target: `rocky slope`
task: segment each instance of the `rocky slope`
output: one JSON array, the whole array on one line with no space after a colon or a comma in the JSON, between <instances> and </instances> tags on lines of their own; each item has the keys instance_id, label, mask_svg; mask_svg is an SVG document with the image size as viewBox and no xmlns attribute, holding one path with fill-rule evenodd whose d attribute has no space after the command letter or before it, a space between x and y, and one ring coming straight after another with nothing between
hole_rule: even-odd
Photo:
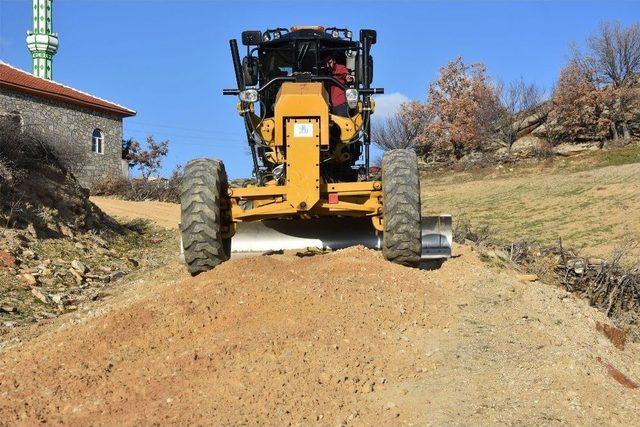
<instances>
[{"instance_id":1,"label":"rocky slope","mask_svg":"<svg viewBox=\"0 0 640 427\"><path fill-rule=\"evenodd\" d=\"M88 198L88 193L62 165L61 156L66 153L58 153L49 146L46 140L24 132L17 126L0 122L0 336L17 325L56 316L70 310L75 310L80 303L101 298L109 284L121 278L133 269L148 263L152 240L165 241L161 230L154 230L141 223L119 224L96 207Z\"/></svg>"}]
</instances>

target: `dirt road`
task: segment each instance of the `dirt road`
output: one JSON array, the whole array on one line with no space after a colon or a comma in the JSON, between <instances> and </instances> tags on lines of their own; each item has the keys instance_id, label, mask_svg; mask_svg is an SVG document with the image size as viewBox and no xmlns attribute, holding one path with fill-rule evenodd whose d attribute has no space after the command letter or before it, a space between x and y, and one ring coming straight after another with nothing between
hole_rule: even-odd
<instances>
[{"instance_id":1,"label":"dirt road","mask_svg":"<svg viewBox=\"0 0 640 427\"><path fill-rule=\"evenodd\" d=\"M457 256L435 271L423 271L390 264L378 253L358 247L308 258L289 254L232 260L207 273L191 279L177 262L163 267L144 280L135 281L119 295L84 310L29 329L21 342L11 342L0 354L0 420L6 423L145 424L281 425L285 424L350 425L413 424L635 424L640 403L640 389L628 388L640 380L640 346L629 342L622 351L596 330L596 322L609 323L605 316L563 291L538 282L521 283L514 273L488 266L468 247L455 247Z\"/></svg>"},{"instance_id":2,"label":"dirt road","mask_svg":"<svg viewBox=\"0 0 640 427\"><path fill-rule=\"evenodd\" d=\"M98 206L103 211L109 215L117 218L132 219L142 218L147 219L162 227L171 229L175 228L177 229L180 216L180 208L178 204L158 202L154 201L134 202L110 198L93 196L90 200Z\"/></svg>"}]
</instances>

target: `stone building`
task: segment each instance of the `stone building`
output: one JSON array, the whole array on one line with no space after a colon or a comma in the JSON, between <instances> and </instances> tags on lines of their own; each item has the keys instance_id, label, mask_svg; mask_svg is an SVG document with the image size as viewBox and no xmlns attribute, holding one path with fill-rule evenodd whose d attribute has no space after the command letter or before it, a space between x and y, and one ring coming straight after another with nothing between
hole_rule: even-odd
<instances>
[{"instance_id":1,"label":"stone building","mask_svg":"<svg viewBox=\"0 0 640 427\"><path fill-rule=\"evenodd\" d=\"M32 129L37 132L47 135L59 151L67 154L69 168L83 186L89 188L110 175L126 175L128 169L122 162L122 130L123 118L136 115L135 111L64 85L25 72L0 61L0 111L19 114L23 130Z\"/></svg>"}]
</instances>

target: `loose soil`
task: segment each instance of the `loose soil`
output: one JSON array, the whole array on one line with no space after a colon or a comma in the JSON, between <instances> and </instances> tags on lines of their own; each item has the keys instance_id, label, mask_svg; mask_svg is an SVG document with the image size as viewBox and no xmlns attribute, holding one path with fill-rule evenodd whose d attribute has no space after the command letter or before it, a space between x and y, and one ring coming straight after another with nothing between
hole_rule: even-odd
<instances>
[{"instance_id":1,"label":"loose soil","mask_svg":"<svg viewBox=\"0 0 640 427\"><path fill-rule=\"evenodd\" d=\"M281 425L285 424L354 425L406 424L636 424L640 390L632 387L640 381L640 345L629 341L619 349L598 329L611 324L604 315L562 290L542 283L519 281L516 273L488 265L469 247L455 246L456 256L437 270L417 270L388 263L376 252L358 247L323 255L301 257L294 253L232 260L205 274L191 278L176 260L131 281L119 294L69 314L22 329L6 342L0 354L0 420L6 424L62 423L74 425L145 424ZM143 208L144 214L157 215L157 211Z\"/></svg>"}]
</instances>

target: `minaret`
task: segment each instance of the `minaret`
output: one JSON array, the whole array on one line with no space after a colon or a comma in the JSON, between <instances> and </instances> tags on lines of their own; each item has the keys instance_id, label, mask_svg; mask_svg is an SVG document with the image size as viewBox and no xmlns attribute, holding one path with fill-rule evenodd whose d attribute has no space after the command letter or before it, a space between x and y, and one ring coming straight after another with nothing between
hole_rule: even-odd
<instances>
[{"instance_id":1,"label":"minaret","mask_svg":"<svg viewBox=\"0 0 640 427\"><path fill-rule=\"evenodd\" d=\"M52 59L58 48L58 39L57 34L52 32L52 0L32 0L33 6L33 31L28 31L26 40L28 48L32 55L33 69L33 75L47 79L52 79Z\"/></svg>"}]
</instances>

